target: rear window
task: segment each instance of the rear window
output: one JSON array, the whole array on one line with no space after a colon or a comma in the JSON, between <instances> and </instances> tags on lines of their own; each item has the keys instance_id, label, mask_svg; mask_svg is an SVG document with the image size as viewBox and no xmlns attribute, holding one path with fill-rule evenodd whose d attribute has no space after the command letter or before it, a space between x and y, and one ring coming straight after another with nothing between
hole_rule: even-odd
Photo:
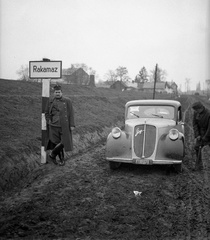
<instances>
[{"instance_id":1,"label":"rear window","mask_svg":"<svg viewBox=\"0 0 210 240\"><path fill-rule=\"evenodd\" d=\"M172 106L154 106L150 106L146 105L148 106L131 106L128 108L127 115L127 119L144 118L159 118L170 119L174 119L174 114L175 108Z\"/></svg>"}]
</instances>

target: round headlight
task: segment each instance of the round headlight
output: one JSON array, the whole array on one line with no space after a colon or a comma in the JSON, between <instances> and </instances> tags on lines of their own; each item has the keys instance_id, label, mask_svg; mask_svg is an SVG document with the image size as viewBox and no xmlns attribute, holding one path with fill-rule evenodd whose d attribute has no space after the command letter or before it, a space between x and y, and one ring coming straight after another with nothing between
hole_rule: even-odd
<instances>
[{"instance_id":1,"label":"round headlight","mask_svg":"<svg viewBox=\"0 0 210 240\"><path fill-rule=\"evenodd\" d=\"M121 136L121 129L117 127L116 127L112 129L112 134L113 138L117 139L118 138Z\"/></svg>"},{"instance_id":2,"label":"round headlight","mask_svg":"<svg viewBox=\"0 0 210 240\"><path fill-rule=\"evenodd\" d=\"M175 139L176 141L179 137L179 131L176 129L171 129L169 132L169 138L174 141Z\"/></svg>"}]
</instances>

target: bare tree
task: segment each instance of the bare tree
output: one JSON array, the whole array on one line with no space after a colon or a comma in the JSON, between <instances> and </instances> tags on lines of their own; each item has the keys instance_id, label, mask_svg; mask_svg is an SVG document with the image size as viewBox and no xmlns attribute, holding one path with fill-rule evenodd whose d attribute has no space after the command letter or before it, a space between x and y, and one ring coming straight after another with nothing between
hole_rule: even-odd
<instances>
[{"instance_id":1,"label":"bare tree","mask_svg":"<svg viewBox=\"0 0 210 240\"><path fill-rule=\"evenodd\" d=\"M29 69L28 65L21 65L20 69L15 72L19 75L19 80L25 81L29 81L30 80L29 77Z\"/></svg>"},{"instance_id":2,"label":"bare tree","mask_svg":"<svg viewBox=\"0 0 210 240\"><path fill-rule=\"evenodd\" d=\"M71 63L71 67L66 69L62 69L63 76L64 75L71 75L77 68L72 64Z\"/></svg>"},{"instance_id":3,"label":"bare tree","mask_svg":"<svg viewBox=\"0 0 210 240\"><path fill-rule=\"evenodd\" d=\"M154 82L155 76L156 73L156 80L157 82L161 82L166 80L167 72L164 70L158 67L156 72L156 69L152 70L151 71L151 75L149 76L150 78L150 82Z\"/></svg>"},{"instance_id":4,"label":"bare tree","mask_svg":"<svg viewBox=\"0 0 210 240\"><path fill-rule=\"evenodd\" d=\"M185 86L186 92L189 92L190 90L190 83L191 79L190 78L186 78L185 81Z\"/></svg>"},{"instance_id":5,"label":"bare tree","mask_svg":"<svg viewBox=\"0 0 210 240\"><path fill-rule=\"evenodd\" d=\"M88 74L91 75L96 75L96 71L90 67L88 69Z\"/></svg>"},{"instance_id":6,"label":"bare tree","mask_svg":"<svg viewBox=\"0 0 210 240\"><path fill-rule=\"evenodd\" d=\"M70 75L76 70L79 68L81 68L90 75L95 75L96 73L96 72L92 67L88 67L86 64L82 63L74 63L76 64L71 64L71 67L66 69L63 69L62 71L64 75Z\"/></svg>"},{"instance_id":7,"label":"bare tree","mask_svg":"<svg viewBox=\"0 0 210 240\"><path fill-rule=\"evenodd\" d=\"M138 74L137 74L135 78L135 82L139 83L142 82L148 82L148 75L147 71L145 67L142 67Z\"/></svg>"},{"instance_id":8,"label":"bare tree","mask_svg":"<svg viewBox=\"0 0 210 240\"><path fill-rule=\"evenodd\" d=\"M108 82L112 84L113 82L117 81L117 77L116 72L112 70L108 70L108 71L105 75L105 77L107 81Z\"/></svg>"},{"instance_id":9,"label":"bare tree","mask_svg":"<svg viewBox=\"0 0 210 240\"><path fill-rule=\"evenodd\" d=\"M88 70L88 66L84 63L76 63L71 65L75 66L74 67L78 69L78 68L82 68L83 70L87 72Z\"/></svg>"},{"instance_id":10,"label":"bare tree","mask_svg":"<svg viewBox=\"0 0 210 240\"><path fill-rule=\"evenodd\" d=\"M201 87L200 82L196 85L196 91L199 92L201 91Z\"/></svg>"},{"instance_id":11,"label":"bare tree","mask_svg":"<svg viewBox=\"0 0 210 240\"><path fill-rule=\"evenodd\" d=\"M206 79L208 80L205 80L206 86L206 90L208 100L210 96L210 79Z\"/></svg>"},{"instance_id":12,"label":"bare tree","mask_svg":"<svg viewBox=\"0 0 210 240\"><path fill-rule=\"evenodd\" d=\"M129 76L128 78L128 71L126 67L119 66L116 70L116 76L119 77L120 81L124 81L128 80Z\"/></svg>"}]
</instances>

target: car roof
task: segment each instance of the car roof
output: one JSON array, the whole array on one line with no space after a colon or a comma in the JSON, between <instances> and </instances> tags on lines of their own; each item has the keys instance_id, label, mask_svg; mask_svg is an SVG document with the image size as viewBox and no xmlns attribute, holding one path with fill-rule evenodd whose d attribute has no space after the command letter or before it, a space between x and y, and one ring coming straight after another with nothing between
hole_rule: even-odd
<instances>
[{"instance_id":1,"label":"car roof","mask_svg":"<svg viewBox=\"0 0 210 240\"><path fill-rule=\"evenodd\" d=\"M125 107L127 107L135 105L164 105L173 106L178 108L180 105L181 107L181 103L179 101L171 100L154 100L150 99L152 100L136 100L130 101L126 103Z\"/></svg>"}]
</instances>

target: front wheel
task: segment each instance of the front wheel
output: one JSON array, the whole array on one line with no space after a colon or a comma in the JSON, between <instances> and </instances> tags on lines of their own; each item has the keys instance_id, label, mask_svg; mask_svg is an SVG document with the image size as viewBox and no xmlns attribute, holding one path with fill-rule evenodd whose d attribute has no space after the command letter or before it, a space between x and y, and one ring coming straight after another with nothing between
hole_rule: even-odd
<instances>
[{"instance_id":1,"label":"front wheel","mask_svg":"<svg viewBox=\"0 0 210 240\"><path fill-rule=\"evenodd\" d=\"M121 164L120 162L115 162L109 161L109 165L110 169L115 170L119 168Z\"/></svg>"}]
</instances>

